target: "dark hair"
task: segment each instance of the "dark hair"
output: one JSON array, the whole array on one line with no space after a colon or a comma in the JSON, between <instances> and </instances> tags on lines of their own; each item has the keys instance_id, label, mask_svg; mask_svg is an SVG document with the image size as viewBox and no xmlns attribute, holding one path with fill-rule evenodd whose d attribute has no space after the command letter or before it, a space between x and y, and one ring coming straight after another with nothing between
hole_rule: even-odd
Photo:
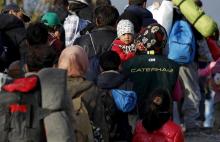
<instances>
[{"instance_id":1,"label":"dark hair","mask_svg":"<svg viewBox=\"0 0 220 142\"><path fill-rule=\"evenodd\" d=\"M100 6L96 8L95 7L94 14L94 20L95 24L97 22L99 27L105 26L109 25L107 26L115 26L119 16L119 12L118 11L115 7L108 5L102 5L104 6Z\"/></svg>"},{"instance_id":2,"label":"dark hair","mask_svg":"<svg viewBox=\"0 0 220 142\"><path fill-rule=\"evenodd\" d=\"M66 17L68 16L69 12L67 6L68 8L69 4L68 0L54 0L54 3L52 8L51 6L48 10L48 12L52 12L56 13L60 20L63 25L64 22Z\"/></svg>"},{"instance_id":3,"label":"dark hair","mask_svg":"<svg viewBox=\"0 0 220 142\"><path fill-rule=\"evenodd\" d=\"M75 2L71 2L69 5L69 9L71 12L75 12L77 15L78 16L83 19L85 19L91 21L92 21L93 14L94 13L90 12L94 10L92 9L91 5L88 5L84 3L77 1L73 1Z\"/></svg>"},{"instance_id":4,"label":"dark hair","mask_svg":"<svg viewBox=\"0 0 220 142\"><path fill-rule=\"evenodd\" d=\"M32 46L33 45L42 44L46 44L48 41L48 31L47 26L42 23L36 22L38 23L32 23L28 26L26 34L27 39L28 43Z\"/></svg>"},{"instance_id":5,"label":"dark hair","mask_svg":"<svg viewBox=\"0 0 220 142\"><path fill-rule=\"evenodd\" d=\"M56 57L55 51L47 44L42 44L37 46L28 48L26 63L27 63L29 71L32 72L38 71L43 68L48 67L52 67L54 65Z\"/></svg>"},{"instance_id":6,"label":"dark hair","mask_svg":"<svg viewBox=\"0 0 220 142\"><path fill-rule=\"evenodd\" d=\"M159 129L170 119L171 115L171 109L170 111L171 105L171 100L170 95L167 90L159 88L157 89L155 89L151 94L146 106L146 113L142 122L143 125L146 130L151 133Z\"/></svg>"},{"instance_id":7,"label":"dark hair","mask_svg":"<svg viewBox=\"0 0 220 142\"><path fill-rule=\"evenodd\" d=\"M56 25L52 27L46 25L48 32L49 33L53 33L60 30L63 26L61 25Z\"/></svg>"},{"instance_id":8,"label":"dark hair","mask_svg":"<svg viewBox=\"0 0 220 142\"><path fill-rule=\"evenodd\" d=\"M138 15L133 12L128 11L124 11L121 15L118 20L119 21L123 19L125 19L129 20L133 23L134 27L134 31L137 33L139 33L141 29L142 25L142 18Z\"/></svg>"},{"instance_id":9,"label":"dark hair","mask_svg":"<svg viewBox=\"0 0 220 142\"><path fill-rule=\"evenodd\" d=\"M140 5L138 6L143 5L144 2L147 2L147 0L129 0L129 5Z\"/></svg>"},{"instance_id":10,"label":"dark hair","mask_svg":"<svg viewBox=\"0 0 220 142\"><path fill-rule=\"evenodd\" d=\"M96 5L95 6L97 7L103 5L111 5L111 1L109 0L96 0Z\"/></svg>"},{"instance_id":11,"label":"dark hair","mask_svg":"<svg viewBox=\"0 0 220 142\"><path fill-rule=\"evenodd\" d=\"M79 1L76 1L69 3L69 10L72 11L76 12L80 10L81 9L86 8L84 7L88 7L88 5Z\"/></svg>"},{"instance_id":12,"label":"dark hair","mask_svg":"<svg viewBox=\"0 0 220 142\"><path fill-rule=\"evenodd\" d=\"M69 4L68 0L54 0L54 5L63 6L68 6Z\"/></svg>"},{"instance_id":13,"label":"dark hair","mask_svg":"<svg viewBox=\"0 0 220 142\"><path fill-rule=\"evenodd\" d=\"M43 68L46 67L51 67L53 66L55 62L56 56L54 49L52 49L48 43L48 31L47 26L42 23L37 22L37 23L31 23L27 29L27 39L30 46L27 50L26 61L29 71L38 71Z\"/></svg>"},{"instance_id":14,"label":"dark hair","mask_svg":"<svg viewBox=\"0 0 220 142\"><path fill-rule=\"evenodd\" d=\"M120 63L121 65L121 61L119 56L116 52L112 51L106 51L108 52L103 52L105 53L101 54L99 63L102 68L104 71L113 70L118 70L119 68Z\"/></svg>"}]
</instances>

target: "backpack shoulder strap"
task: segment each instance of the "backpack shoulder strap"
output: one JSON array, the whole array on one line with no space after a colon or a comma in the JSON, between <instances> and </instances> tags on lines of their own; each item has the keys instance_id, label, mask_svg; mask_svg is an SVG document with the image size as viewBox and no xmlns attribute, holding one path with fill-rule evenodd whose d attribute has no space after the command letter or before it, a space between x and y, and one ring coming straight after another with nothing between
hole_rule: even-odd
<instances>
[{"instance_id":1,"label":"backpack shoulder strap","mask_svg":"<svg viewBox=\"0 0 220 142\"><path fill-rule=\"evenodd\" d=\"M64 95L66 91L66 81L67 75L65 70L59 69L49 68L45 68L38 72L38 74L40 81L41 87L42 93L41 91L42 97L42 104L43 108L52 109L50 110L56 109L60 109L58 108L62 107L62 102L63 104L61 97L64 96Z\"/></svg>"},{"instance_id":2,"label":"backpack shoulder strap","mask_svg":"<svg viewBox=\"0 0 220 142\"><path fill-rule=\"evenodd\" d=\"M93 39L90 33L89 32L89 36L92 44L93 49L95 53L96 56L97 53L94 43Z\"/></svg>"},{"instance_id":3,"label":"backpack shoulder strap","mask_svg":"<svg viewBox=\"0 0 220 142\"><path fill-rule=\"evenodd\" d=\"M50 111L54 111L54 113L52 113L45 117L44 120L45 129L47 133L46 138L47 136L47 141L52 142L63 142L74 141L75 137L74 131L74 127L71 121L71 116L70 111L68 114L68 108L69 110L72 106L70 101L72 101L68 98L68 94L66 92L67 88L66 87L67 78L67 74L65 70L59 69L49 68L45 68L38 72L39 80L40 78L41 87L42 101L42 105L43 109L49 109ZM60 109L62 111L57 111Z\"/></svg>"}]
</instances>

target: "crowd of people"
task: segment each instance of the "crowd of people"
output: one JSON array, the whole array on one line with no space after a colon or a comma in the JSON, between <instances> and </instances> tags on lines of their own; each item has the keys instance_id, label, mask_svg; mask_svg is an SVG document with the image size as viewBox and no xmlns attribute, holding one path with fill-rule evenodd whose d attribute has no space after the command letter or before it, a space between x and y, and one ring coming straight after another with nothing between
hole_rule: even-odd
<instances>
[{"instance_id":1,"label":"crowd of people","mask_svg":"<svg viewBox=\"0 0 220 142\"><path fill-rule=\"evenodd\" d=\"M200 130L205 127L220 130L220 98L219 94L220 82L220 59L214 60L208 46L206 38L197 31L187 20L178 8L174 6L171 0L164 0L160 3L156 2L151 6L147 5L147 0L128 0L128 5L122 14L107 0L39 0L35 8L30 9L27 5L33 1L26 0L23 8L19 5L13 2L6 4L3 8L0 15L0 56L1 86L8 82L6 81L29 76L40 71L45 68L61 69L66 71L66 92L69 96L69 106L74 118L81 113L81 107L85 108L85 114L74 121L68 121L74 130L69 140L87 142L91 141L100 142L115 142L119 141L130 142L156 142L160 141L179 142L184 142L184 133ZM172 27L177 20L182 20L188 23L194 39L190 45L195 45L195 52L191 60L186 63L181 63L169 58L171 50L171 35ZM218 43L218 30L210 38ZM202 2L198 0L193 0L198 7L202 7ZM80 98L81 106L77 106L77 98ZM35 10L40 7L44 10L39 11ZM170 12L168 17L165 12ZM208 106L207 102L213 104ZM160 9L165 9L161 13Z\"/></svg>"}]
</instances>

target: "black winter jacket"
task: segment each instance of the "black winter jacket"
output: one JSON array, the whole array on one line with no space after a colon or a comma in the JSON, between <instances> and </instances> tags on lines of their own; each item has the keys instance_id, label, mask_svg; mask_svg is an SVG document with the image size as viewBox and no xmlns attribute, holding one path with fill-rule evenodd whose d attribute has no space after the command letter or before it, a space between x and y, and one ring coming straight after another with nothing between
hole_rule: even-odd
<instances>
[{"instance_id":1,"label":"black winter jacket","mask_svg":"<svg viewBox=\"0 0 220 142\"><path fill-rule=\"evenodd\" d=\"M90 34L91 34L92 39L96 50L96 54L95 52L93 48L93 47L90 36L89 34L84 35L79 38L75 40L74 44L77 45L79 45L85 49L86 53L87 53L89 58L95 55L101 56L100 55L103 53L111 49L111 45L113 41L117 36L117 32L116 31L113 27L107 26L103 27L97 28L93 30L92 30Z\"/></svg>"},{"instance_id":2,"label":"black winter jacket","mask_svg":"<svg viewBox=\"0 0 220 142\"><path fill-rule=\"evenodd\" d=\"M148 99L152 91L157 88L163 88L169 91L171 95L175 87L179 73L179 65L175 62L163 56L159 55L150 55L144 54L142 55L138 55L131 59L127 61L122 65L123 73L128 76L133 83L133 88L136 93L137 93L138 97L138 105L139 109L138 109L140 117L141 118L143 118L145 114L145 110L144 109L146 105Z\"/></svg>"},{"instance_id":3,"label":"black winter jacket","mask_svg":"<svg viewBox=\"0 0 220 142\"><path fill-rule=\"evenodd\" d=\"M25 52L24 49L27 44L24 44L24 42L26 38L26 31L24 23L19 19L16 16L8 14L0 14L0 22L1 20L0 28L2 39L4 46L8 47L7 56L6 66L7 68L10 64L12 62L20 59L20 52ZM25 47L22 47L23 46Z\"/></svg>"}]
</instances>

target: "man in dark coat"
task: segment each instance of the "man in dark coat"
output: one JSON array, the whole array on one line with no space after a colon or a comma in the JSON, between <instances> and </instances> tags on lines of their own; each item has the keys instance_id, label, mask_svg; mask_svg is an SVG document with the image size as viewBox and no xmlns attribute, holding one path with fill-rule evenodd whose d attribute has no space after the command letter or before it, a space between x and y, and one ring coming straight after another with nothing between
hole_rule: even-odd
<instances>
[{"instance_id":1,"label":"man in dark coat","mask_svg":"<svg viewBox=\"0 0 220 142\"><path fill-rule=\"evenodd\" d=\"M5 70L13 61L21 59L23 63L25 58L24 55L25 54L27 45L26 40L26 32L24 22L26 22L30 21L30 18L26 16L23 12L21 8L20 8L15 4L10 4L5 6L0 15L0 19L1 23L0 25L1 37L1 44L5 47L4 49L5 55L6 56L2 57L3 54L1 52L1 71Z\"/></svg>"},{"instance_id":2,"label":"man in dark coat","mask_svg":"<svg viewBox=\"0 0 220 142\"><path fill-rule=\"evenodd\" d=\"M129 0L129 6L124 10L127 11L131 12L135 14L142 19L142 26L144 27L148 26L148 25L153 23L157 23L157 22L154 18L153 20L153 16L152 14L148 9L147 11L146 6L147 0Z\"/></svg>"},{"instance_id":3,"label":"man in dark coat","mask_svg":"<svg viewBox=\"0 0 220 142\"><path fill-rule=\"evenodd\" d=\"M89 58L95 55L97 55L99 56L106 51L110 50L111 49L111 45L113 41L116 37L117 35L116 31L114 27L119 16L118 10L115 7L108 5L104 6L101 6L96 8L94 12L94 17L96 26L97 27L93 29L90 34L86 34L75 40L74 44L79 45L84 48Z\"/></svg>"},{"instance_id":4,"label":"man in dark coat","mask_svg":"<svg viewBox=\"0 0 220 142\"><path fill-rule=\"evenodd\" d=\"M109 5L104 5L96 8L94 12L94 22L96 26L90 33L86 34L75 40L74 44L79 45L84 48L89 58L90 64L88 71L86 75L86 78L91 81L95 81L97 77L97 76L100 72L99 64L98 63L98 59L102 53L103 53L110 50L111 49L111 45L113 41L117 36L117 33L115 27L119 14L118 10L114 7Z\"/></svg>"}]
</instances>

